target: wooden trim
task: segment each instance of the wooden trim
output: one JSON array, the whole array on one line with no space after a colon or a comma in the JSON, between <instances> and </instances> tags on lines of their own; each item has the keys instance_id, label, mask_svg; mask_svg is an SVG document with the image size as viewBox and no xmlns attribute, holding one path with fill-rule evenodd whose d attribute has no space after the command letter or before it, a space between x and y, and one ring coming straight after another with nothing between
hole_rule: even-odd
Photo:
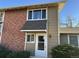
<instances>
[{"instance_id":1,"label":"wooden trim","mask_svg":"<svg viewBox=\"0 0 79 59\"><path fill-rule=\"evenodd\" d=\"M39 32L43 31L47 32L47 30L20 30L24 32L28 32L31 31L29 32L37 31L41 31Z\"/></svg>"},{"instance_id":2,"label":"wooden trim","mask_svg":"<svg viewBox=\"0 0 79 59\"><path fill-rule=\"evenodd\" d=\"M26 42L27 36L26 38L27 34L25 32L25 37L24 48L24 52L26 49Z\"/></svg>"}]
</instances>

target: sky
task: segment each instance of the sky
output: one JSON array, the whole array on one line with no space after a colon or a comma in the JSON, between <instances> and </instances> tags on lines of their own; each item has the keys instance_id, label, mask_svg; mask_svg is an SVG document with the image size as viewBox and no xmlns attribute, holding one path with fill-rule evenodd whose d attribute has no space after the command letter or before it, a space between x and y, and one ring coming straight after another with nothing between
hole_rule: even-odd
<instances>
[{"instance_id":1,"label":"sky","mask_svg":"<svg viewBox=\"0 0 79 59\"><path fill-rule=\"evenodd\" d=\"M49 3L63 1L61 0L0 0L0 8L10 7L23 6L36 4L40 4Z\"/></svg>"},{"instance_id":2,"label":"sky","mask_svg":"<svg viewBox=\"0 0 79 59\"><path fill-rule=\"evenodd\" d=\"M60 12L60 20L61 20L61 22L66 22L68 16L70 16L73 20L76 25L79 22L79 0L67 0L66 4L65 5L61 12ZM53 2L53 1L59 1L59 0L42 0L42 2L41 2L41 0L0 0L0 8L7 8L7 7L16 7L16 6L22 6L22 5L25 6L26 5L37 3L41 4L41 3L45 3L45 1L46 1L46 3ZM31 3L30 1L32 1ZM29 2L30 2L30 3Z\"/></svg>"},{"instance_id":3,"label":"sky","mask_svg":"<svg viewBox=\"0 0 79 59\"><path fill-rule=\"evenodd\" d=\"M66 22L68 16L70 16L72 19L75 25L76 24L79 22L79 0L68 0L65 5L60 14L61 15L60 20L61 18L62 22Z\"/></svg>"}]
</instances>

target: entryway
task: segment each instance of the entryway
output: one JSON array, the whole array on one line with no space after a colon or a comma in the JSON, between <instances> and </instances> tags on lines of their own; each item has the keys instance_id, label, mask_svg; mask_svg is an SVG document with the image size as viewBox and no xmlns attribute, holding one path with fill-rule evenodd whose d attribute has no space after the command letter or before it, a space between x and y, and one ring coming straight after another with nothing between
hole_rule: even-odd
<instances>
[{"instance_id":1,"label":"entryway","mask_svg":"<svg viewBox=\"0 0 79 59\"><path fill-rule=\"evenodd\" d=\"M43 58L47 57L47 37L46 33L44 34L40 33L42 34L36 34L36 38L35 51L35 56L38 57L43 57Z\"/></svg>"}]
</instances>

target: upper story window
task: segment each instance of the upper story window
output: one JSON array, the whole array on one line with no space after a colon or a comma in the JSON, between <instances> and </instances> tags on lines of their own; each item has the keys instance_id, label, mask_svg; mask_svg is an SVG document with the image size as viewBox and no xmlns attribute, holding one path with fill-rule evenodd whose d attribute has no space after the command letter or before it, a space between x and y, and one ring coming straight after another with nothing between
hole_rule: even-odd
<instances>
[{"instance_id":1,"label":"upper story window","mask_svg":"<svg viewBox=\"0 0 79 59\"><path fill-rule=\"evenodd\" d=\"M47 16L46 9L35 9L37 10L33 9L35 10L29 10L28 13L28 20L46 20L47 19L46 14Z\"/></svg>"}]
</instances>

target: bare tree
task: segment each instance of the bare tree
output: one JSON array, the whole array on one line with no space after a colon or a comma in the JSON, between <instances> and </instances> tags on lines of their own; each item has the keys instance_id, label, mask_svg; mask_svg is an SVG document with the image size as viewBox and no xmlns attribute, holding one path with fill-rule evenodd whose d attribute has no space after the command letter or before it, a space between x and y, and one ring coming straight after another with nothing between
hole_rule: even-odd
<instances>
[{"instance_id":1,"label":"bare tree","mask_svg":"<svg viewBox=\"0 0 79 59\"><path fill-rule=\"evenodd\" d=\"M79 21L76 26L77 27L79 27Z\"/></svg>"},{"instance_id":2,"label":"bare tree","mask_svg":"<svg viewBox=\"0 0 79 59\"><path fill-rule=\"evenodd\" d=\"M68 16L67 19L67 27L73 27L73 21L72 17Z\"/></svg>"}]
</instances>

